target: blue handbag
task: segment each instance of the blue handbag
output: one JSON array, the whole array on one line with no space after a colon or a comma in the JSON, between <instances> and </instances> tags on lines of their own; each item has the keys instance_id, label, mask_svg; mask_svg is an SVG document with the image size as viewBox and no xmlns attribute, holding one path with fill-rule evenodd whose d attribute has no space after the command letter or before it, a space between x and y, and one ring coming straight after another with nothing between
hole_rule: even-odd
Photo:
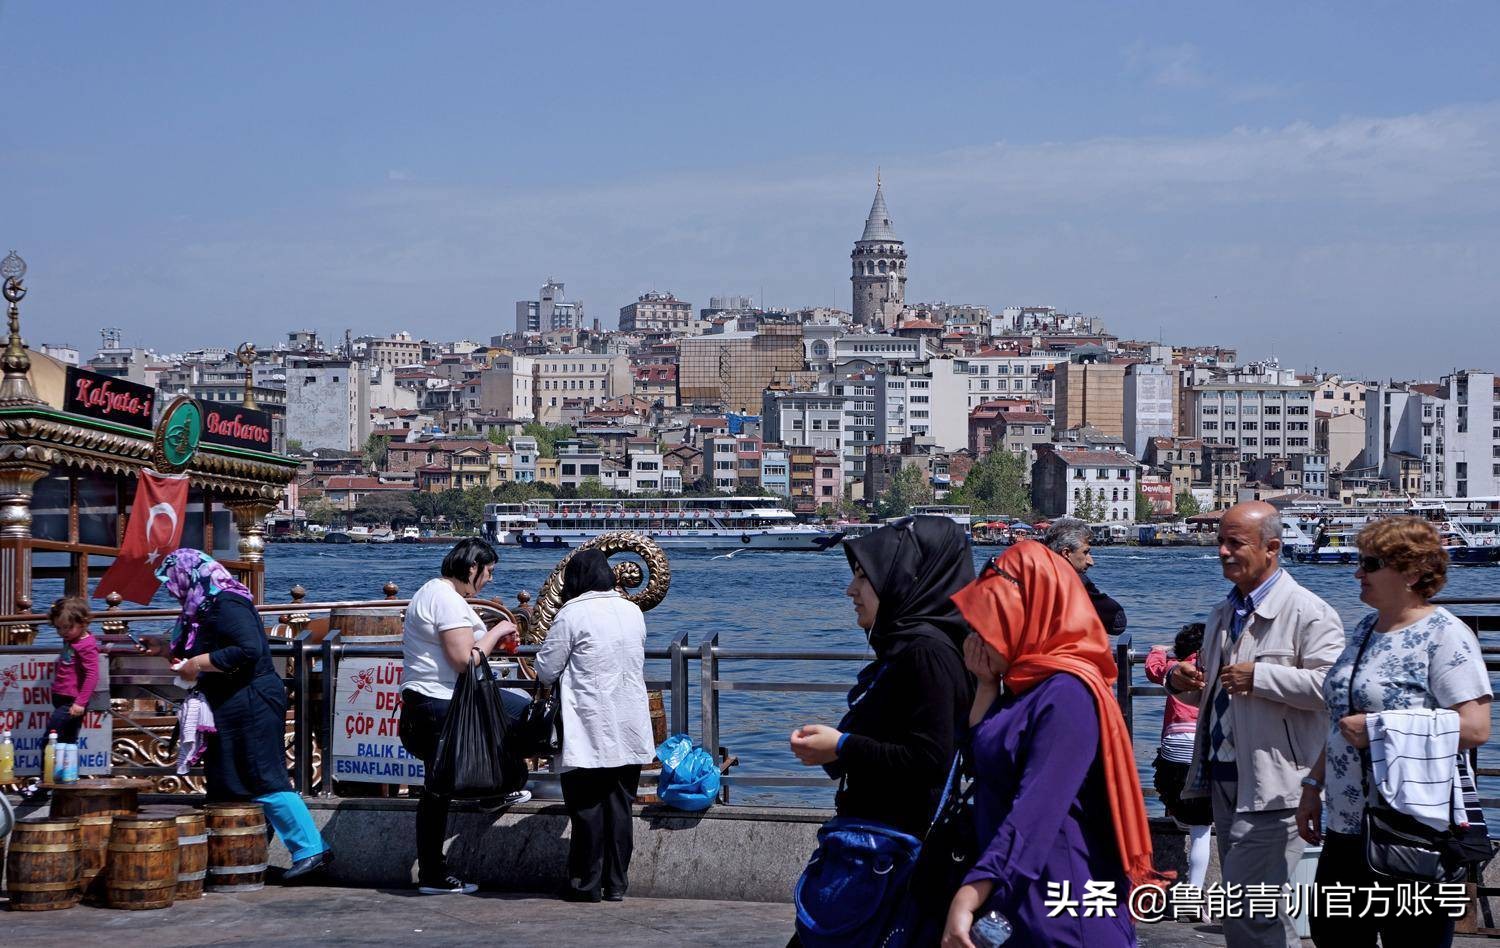
<instances>
[{"instance_id":1,"label":"blue handbag","mask_svg":"<svg viewBox=\"0 0 1500 948\"><path fill-rule=\"evenodd\" d=\"M905 944L904 928L893 932L890 924L900 906L921 848L921 840L888 826L849 817L834 817L818 831L819 844L798 881L794 893L797 935L805 948L866 948L877 945L894 948Z\"/></svg>"}]
</instances>

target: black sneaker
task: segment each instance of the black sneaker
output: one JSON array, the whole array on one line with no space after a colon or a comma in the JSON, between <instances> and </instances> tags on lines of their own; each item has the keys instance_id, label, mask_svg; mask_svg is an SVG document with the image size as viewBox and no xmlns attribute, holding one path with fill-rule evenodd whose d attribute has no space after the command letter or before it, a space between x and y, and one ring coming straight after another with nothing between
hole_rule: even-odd
<instances>
[{"instance_id":1,"label":"black sneaker","mask_svg":"<svg viewBox=\"0 0 1500 948\"><path fill-rule=\"evenodd\" d=\"M428 895L474 894L478 888L477 884L465 882L451 875L441 880L419 883L418 890L420 894Z\"/></svg>"}]
</instances>

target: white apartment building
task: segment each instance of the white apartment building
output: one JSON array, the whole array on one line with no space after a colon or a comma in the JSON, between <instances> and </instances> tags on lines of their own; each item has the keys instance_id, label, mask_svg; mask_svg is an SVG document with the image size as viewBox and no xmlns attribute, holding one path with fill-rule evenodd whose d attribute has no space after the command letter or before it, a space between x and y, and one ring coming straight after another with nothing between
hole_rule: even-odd
<instances>
[{"instance_id":1,"label":"white apartment building","mask_svg":"<svg viewBox=\"0 0 1500 948\"><path fill-rule=\"evenodd\" d=\"M874 395L876 444L895 445L910 436L931 438L938 450L957 450L967 446L969 376L960 360L933 358L923 368L908 372L886 371L874 373L871 387Z\"/></svg>"},{"instance_id":2,"label":"white apartment building","mask_svg":"<svg viewBox=\"0 0 1500 948\"><path fill-rule=\"evenodd\" d=\"M1049 353L1040 353L1011 349L989 348L959 360L968 367L968 409L972 409L983 402L996 399L1029 399L1041 402L1047 414L1051 415L1050 388L1044 388L1040 383L1041 375L1063 357Z\"/></svg>"},{"instance_id":3,"label":"white apartment building","mask_svg":"<svg viewBox=\"0 0 1500 948\"><path fill-rule=\"evenodd\" d=\"M764 393L762 422L763 426L763 441L843 453L843 433L844 397L826 391L810 392L786 392L769 390Z\"/></svg>"},{"instance_id":4,"label":"white apartment building","mask_svg":"<svg viewBox=\"0 0 1500 948\"><path fill-rule=\"evenodd\" d=\"M628 356L623 355L604 355L584 353L533 355L537 405L537 420L550 424L560 423L563 419L562 407L565 401L577 398L590 408L617 396L630 394L634 385Z\"/></svg>"},{"instance_id":5,"label":"white apartment building","mask_svg":"<svg viewBox=\"0 0 1500 948\"><path fill-rule=\"evenodd\" d=\"M677 299L671 292L649 292L640 296L636 302L621 308L619 314L619 331L626 332L686 333L693 328L694 318L692 304Z\"/></svg>"},{"instance_id":6,"label":"white apartment building","mask_svg":"<svg viewBox=\"0 0 1500 948\"><path fill-rule=\"evenodd\" d=\"M867 453L870 446L881 443L878 436L884 429L878 415L876 399L877 372L855 362L854 367L834 372L828 389L840 402L842 409L843 468L846 482L863 483Z\"/></svg>"},{"instance_id":7,"label":"white apartment building","mask_svg":"<svg viewBox=\"0 0 1500 948\"><path fill-rule=\"evenodd\" d=\"M1368 389L1365 448L1359 468L1369 468L1394 484L1400 484L1400 459L1420 459L1421 471L1420 491L1424 496L1480 497L1500 495L1500 399L1496 399L1496 374L1467 368L1443 377L1438 384L1407 383L1377 384Z\"/></svg>"},{"instance_id":8,"label":"white apartment building","mask_svg":"<svg viewBox=\"0 0 1500 948\"><path fill-rule=\"evenodd\" d=\"M1265 384L1225 381L1208 383L1192 387L1189 394L1189 437L1236 446L1243 461L1263 457L1287 457L1314 452L1313 384Z\"/></svg>"},{"instance_id":9,"label":"white apartment building","mask_svg":"<svg viewBox=\"0 0 1500 948\"><path fill-rule=\"evenodd\" d=\"M523 482L535 482L537 474L537 460L539 456L539 447L536 438L529 436L517 436L509 437L509 444L512 454L514 479Z\"/></svg>"},{"instance_id":10,"label":"white apartment building","mask_svg":"<svg viewBox=\"0 0 1500 948\"><path fill-rule=\"evenodd\" d=\"M361 363L345 359L288 356L286 360L286 400L287 438L289 442L296 441L305 449L331 448L344 451L362 451L371 429L369 374Z\"/></svg>"},{"instance_id":11,"label":"white apartment building","mask_svg":"<svg viewBox=\"0 0 1500 948\"><path fill-rule=\"evenodd\" d=\"M413 338L409 332L401 331L388 338L365 337L355 340L357 347L363 348L363 360L369 364L392 370L398 367L422 364L423 343Z\"/></svg>"},{"instance_id":12,"label":"white apartment building","mask_svg":"<svg viewBox=\"0 0 1500 948\"><path fill-rule=\"evenodd\" d=\"M521 335L568 328L581 328L584 324L584 313L582 301L566 301L563 283L549 279L540 290L539 299L532 301L517 301L515 305L516 323L516 334Z\"/></svg>"},{"instance_id":13,"label":"white apartment building","mask_svg":"<svg viewBox=\"0 0 1500 948\"><path fill-rule=\"evenodd\" d=\"M490 367L481 372L470 386L477 386L477 409L495 415L525 421L534 420L536 416L534 400L535 361L532 357L507 354L495 357Z\"/></svg>"},{"instance_id":14,"label":"white apartment building","mask_svg":"<svg viewBox=\"0 0 1500 948\"><path fill-rule=\"evenodd\" d=\"M929 355L929 348L923 339L915 337L906 337L877 333L853 333L831 340L832 360L836 366L855 360L862 360L878 367L898 366L910 367L926 361Z\"/></svg>"},{"instance_id":15,"label":"white apartment building","mask_svg":"<svg viewBox=\"0 0 1500 948\"><path fill-rule=\"evenodd\" d=\"M1144 457L1149 440L1154 437L1174 437L1176 433L1176 373L1163 364L1133 364L1126 367L1124 379L1123 408L1123 433L1127 450L1138 459Z\"/></svg>"}]
</instances>

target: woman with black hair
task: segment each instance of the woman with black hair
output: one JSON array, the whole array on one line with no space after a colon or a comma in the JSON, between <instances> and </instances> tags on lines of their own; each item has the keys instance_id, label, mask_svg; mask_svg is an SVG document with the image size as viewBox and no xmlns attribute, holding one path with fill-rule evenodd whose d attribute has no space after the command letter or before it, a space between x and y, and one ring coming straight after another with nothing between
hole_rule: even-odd
<instances>
[{"instance_id":1,"label":"woman with black hair","mask_svg":"<svg viewBox=\"0 0 1500 948\"><path fill-rule=\"evenodd\" d=\"M430 768L460 673L467 667L475 650L486 659L500 644L512 651L519 641L516 625L505 619L488 628L466 600L477 596L491 578L498 556L489 543L475 537L460 540L443 559L439 577L428 581L412 596L404 618L402 702L398 733L404 748ZM423 894L470 894L478 887L449 874L443 850L451 798L423 786L416 813L416 834L419 870L419 891ZM506 713L514 715L527 704L524 698L501 691ZM508 806L530 799L529 791L522 790L505 797L501 804Z\"/></svg>"},{"instance_id":2,"label":"woman with black hair","mask_svg":"<svg viewBox=\"0 0 1500 948\"><path fill-rule=\"evenodd\" d=\"M1203 885L1210 857L1210 834L1212 816L1207 797L1190 797L1184 800L1181 796L1191 762L1199 708L1169 692L1165 704L1160 744L1154 764L1155 774L1154 785L1167 813L1189 837L1187 883L1200 889ZM1163 684L1174 667L1181 662L1197 662L1205 632L1205 623L1193 623L1183 626L1176 636L1171 654L1162 646L1152 646L1145 662L1145 672L1149 681Z\"/></svg>"},{"instance_id":3,"label":"woman with black hair","mask_svg":"<svg viewBox=\"0 0 1500 948\"><path fill-rule=\"evenodd\" d=\"M561 685L560 713L563 735L561 789L571 823L568 880L560 895L567 900L589 902L624 900L632 850L632 810L642 766L653 759L654 745L644 674L646 628L641 610L618 590L606 554L591 548L574 553L564 568L563 601L536 659L537 680L544 685Z\"/></svg>"}]
</instances>

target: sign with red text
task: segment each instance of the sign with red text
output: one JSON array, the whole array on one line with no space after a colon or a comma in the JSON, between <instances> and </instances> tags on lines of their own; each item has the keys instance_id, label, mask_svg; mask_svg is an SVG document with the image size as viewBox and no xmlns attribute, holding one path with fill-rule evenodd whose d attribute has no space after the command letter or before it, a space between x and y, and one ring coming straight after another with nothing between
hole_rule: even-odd
<instances>
[{"instance_id":1,"label":"sign with red text","mask_svg":"<svg viewBox=\"0 0 1500 948\"><path fill-rule=\"evenodd\" d=\"M68 366L66 372L66 384L63 407L64 411L150 431L154 426L153 407L156 393L153 388L125 380L88 371L75 366Z\"/></svg>"},{"instance_id":2,"label":"sign with red text","mask_svg":"<svg viewBox=\"0 0 1500 948\"><path fill-rule=\"evenodd\" d=\"M402 745L398 735L401 700L402 660L350 658L340 662L334 696L333 775L336 780L390 784L422 785L426 773L422 761L410 755Z\"/></svg>"},{"instance_id":3,"label":"sign with red text","mask_svg":"<svg viewBox=\"0 0 1500 948\"><path fill-rule=\"evenodd\" d=\"M202 442L270 452L272 448L272 432L270 415L266 412L218 402L201 401L204 414Z\"/></svg>"},{"instance_id":4,"label":"sign with red text","mask_svg":"<svg viewBox=\"0 0 1500 948\"><path fill-rule=\"evenodd\" d=\"M53 705L51 688L57 651L0 655L0 731L11 730L14 746L16 776L39 776ZM110 771L110 751L112 744L112 718L103 708L109 693L108 661L101 656L98 683L91 704L102 709L85 711L79 741L79 775L108 775Z\"/></svg>"}]
</instances>

